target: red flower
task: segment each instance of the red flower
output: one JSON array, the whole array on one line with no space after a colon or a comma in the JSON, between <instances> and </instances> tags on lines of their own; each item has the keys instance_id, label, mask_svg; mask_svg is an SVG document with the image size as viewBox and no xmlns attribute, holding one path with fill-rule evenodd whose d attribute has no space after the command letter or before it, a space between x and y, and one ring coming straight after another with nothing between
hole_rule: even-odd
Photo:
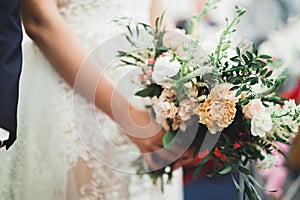
<instances>
[{"instance_id":1,"label":"red flower","mask_svg":"<svg viewBox=\"0 0 300 200\"><path fill-rule=\"evenodd\" d=\"M214 152L215 156L219 158L221 161L225 162L227 158L227 156L221 153L218 149L218 148L217 146Z\"/></svg>"},{"instance_id":2,"label":"red flower","mask_svg":"<svg viewBox=\"0 0 300 200\"><path fill-rule=\"evenodd\" d=\"M234 147L235 150L241 147L242 146L238 143L236 143L235 142Z\"/></svg>"}]
</instances>

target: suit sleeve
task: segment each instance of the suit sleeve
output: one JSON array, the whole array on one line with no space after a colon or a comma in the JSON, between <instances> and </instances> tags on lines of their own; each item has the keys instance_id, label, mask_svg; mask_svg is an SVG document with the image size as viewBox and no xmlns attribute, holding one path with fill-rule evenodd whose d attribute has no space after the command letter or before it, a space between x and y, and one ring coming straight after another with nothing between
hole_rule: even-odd
<instances>
[{"instance_id":1,"label":"suit sleeve","mask_svg":"<svg viewBox=\"0 0 300 200\"><path fill-rule=\"evenodd\" d=\"M6 146L10 146L16 138L16 130L17 122L16 118L18 98L19 79L21 71L22 59L21 45L22 37L22 30L20 21L19 8L19 0L1 0L0 3L0 127L9 131L10 133L10 139L6 142Z\"/></svg>"}]
</instances>

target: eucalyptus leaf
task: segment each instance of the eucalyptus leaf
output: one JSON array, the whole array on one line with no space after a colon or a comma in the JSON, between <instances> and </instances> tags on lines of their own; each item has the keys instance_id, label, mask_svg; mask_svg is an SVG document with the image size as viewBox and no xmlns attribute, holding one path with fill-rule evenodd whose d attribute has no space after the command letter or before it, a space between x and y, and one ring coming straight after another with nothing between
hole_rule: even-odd
<instances>
[{"instance_id":1,"label":"eucalyptus leaf","mask_svg":"<svg viewBox=\"0 0 300 200\"><path fill-rule=\"evenodd\" d=\"M246 168L242 166L239 166L239 171L247 175L249 175L250 174L250 170L249 170Z\"/></svg>"},{"instance_id":2,"label":"eucalyptus leaf","mask_svg":"<svg viewBox=\"0 0 300 200\"><path fill-rule=\"evenodd\" d=\"M231 166L227 166L227 167L220 171L218 173L222 175L229 174L227 173L231 172Z\"/></svg>"}]
</instances>

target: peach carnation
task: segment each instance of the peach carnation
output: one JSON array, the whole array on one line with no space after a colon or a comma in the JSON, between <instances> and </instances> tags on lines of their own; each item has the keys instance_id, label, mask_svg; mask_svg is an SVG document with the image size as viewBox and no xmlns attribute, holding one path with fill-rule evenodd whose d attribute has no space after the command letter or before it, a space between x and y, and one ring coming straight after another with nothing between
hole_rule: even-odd
<instances>
[{"instance_id":1,"label":"peach carnation","mask_svg":"<svg viewBox=\"0 0 300 200\"><path fill-rule=\"evenodd\" d=\"M232 123L235 116L236 110L235 105L235 101L224 100L224 99L213 98L209 96L209 97L204 103L200 104L198 108L199 110L199 117L200 123L204 124L212 134L214 134L222 130L227 127Z\"/></svg>"}]
</instances>

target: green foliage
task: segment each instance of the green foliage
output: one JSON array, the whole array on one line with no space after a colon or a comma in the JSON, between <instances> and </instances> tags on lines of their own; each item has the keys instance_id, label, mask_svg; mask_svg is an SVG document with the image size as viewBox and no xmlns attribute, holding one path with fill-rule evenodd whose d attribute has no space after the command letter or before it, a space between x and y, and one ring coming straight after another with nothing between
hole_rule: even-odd
<instances>
[{"instance_id":1,"label":"green foliage","mask_svg":"<svg viewBox=\"0 0 300 200\"><path fill-rule=\"evenodd\" d=\"M170 130L171 131L166 132L163 137L163 147L168 150L172 148L175 142L175 137L176 133L174 131Z\"/></svg>"},{"instance_id":2,"label":"green foliage","mask_svg":"<svg viewBox=\"0 0 300 200\"><path fill-rule=\"evenodd\" d=\"M196 23L200 21L207 13L210 9L212 9L216 8L217 3L221 2L219 1L221 0L207 0L205 3L205 4L203 8L199 14L194 14L191 20L188 30L188 34L191 35L193 34Z\"/></svg>"},{"instance_id":3,"label":"green foliage","mask_svg":"<svg viewBox=\"0 0 300 200\"><path fill-rule=\"evenodd\" d=\"M162 88L162 87L156 84L151 84L151 85L135 93L137 94L134 95L142 97L152 97L156 96L159 97L163 89Z\"/></svg>"}]
</instances>

